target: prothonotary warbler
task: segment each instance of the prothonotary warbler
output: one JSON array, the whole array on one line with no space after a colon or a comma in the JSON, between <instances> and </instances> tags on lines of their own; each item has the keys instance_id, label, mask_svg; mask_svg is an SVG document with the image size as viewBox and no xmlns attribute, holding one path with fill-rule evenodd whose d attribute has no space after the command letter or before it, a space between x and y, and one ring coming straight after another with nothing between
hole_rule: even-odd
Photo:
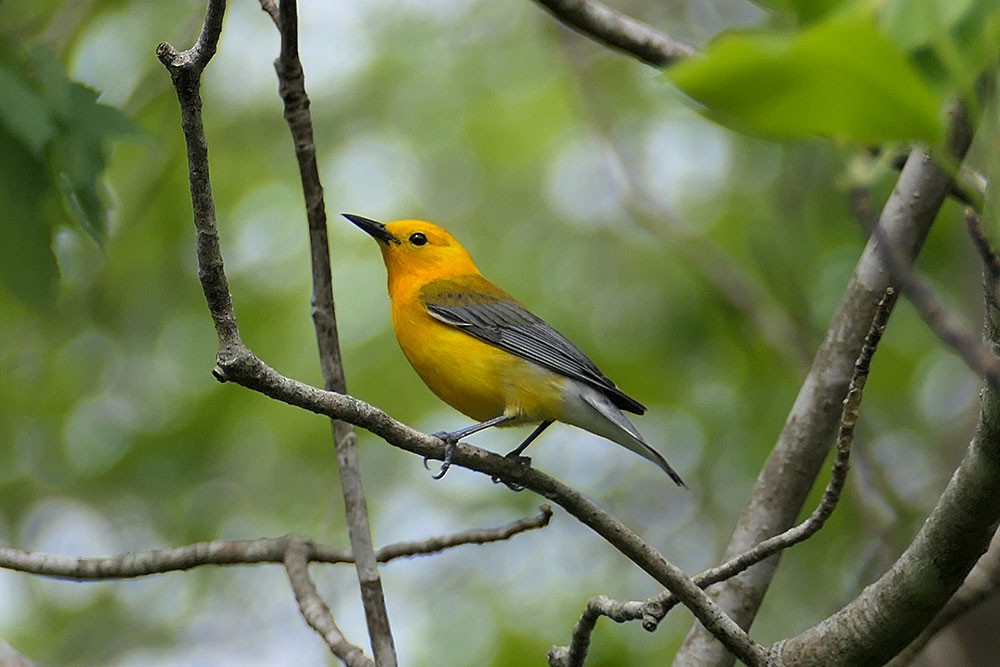
<instances>
[{"instance_id":1,"label":"prothonotary warbler","mask_svg":"<svg viewBox=\"0 0 1000 667\"><path fill-rule=\"evenodd\" d=\"M439 477L447 470L457 442L464 437L493 426L540 424L509 456L516 457L554 421L569 423L619 444L657 464L677 485L686 486L662 455L652 448L622 411L643 414L646 407L620 390L588 357L562 335L480 274L469 253L452 235L432 222L404 220L383 224L354 214L343 215L378 241L387 271L394 331L402 351L423 381L439 398L479 423L454 432L434 434L448 444Z\"/></svg>"}]
</instances>

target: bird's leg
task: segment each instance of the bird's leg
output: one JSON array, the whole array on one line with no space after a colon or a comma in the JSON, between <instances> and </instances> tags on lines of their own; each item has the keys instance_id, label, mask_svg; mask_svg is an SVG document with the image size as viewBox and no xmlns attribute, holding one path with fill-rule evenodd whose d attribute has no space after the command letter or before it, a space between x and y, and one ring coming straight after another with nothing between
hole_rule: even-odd
<instances>
[{"instance_id":1,"label":"bird's leg","mask_svg":"<svg viewBox=\"0 0 1000 667\"><path fill-rule=\"evenodd\" d=\"M505 455L508 458L527 459L530 466L530 459L519 455L552 424L554 420L547 420L540 423L515 449Z\"/></svg>"},{"instance_id":2,"label":"bird's leg","mask_svg":"<svg viewBox=\"0 0 1000 667\"><path fill-rule=\"evenodd\" d=\"M433 475L433 479L441 479L452 465L452 459L458 442L463 438L488 428L514 420L515 416L503 414L480 423L474 424L452 432L443 431L430 434L440 439L445 443L445 455L439 471ZM425 457L424 461L425 469L429 458Z\"/></svg>"},{"instance_id":3,"label":"bird's leg","mask_svg":"<svg viewBox=\"0 0 1000 667\"><path fill-rule=\"evenodd\" d=\"M530 457L521 456L521 453L547 428L554 422L551 420L541 422L514 450L505 455L505 458L513 458L527 467L530 467L531 461ZM504 481L499 478L494 476L491 480L495 483L503 483L510 489L516 492L522 491L524 487L514 483Z\"/></svg>"}]
</instances>

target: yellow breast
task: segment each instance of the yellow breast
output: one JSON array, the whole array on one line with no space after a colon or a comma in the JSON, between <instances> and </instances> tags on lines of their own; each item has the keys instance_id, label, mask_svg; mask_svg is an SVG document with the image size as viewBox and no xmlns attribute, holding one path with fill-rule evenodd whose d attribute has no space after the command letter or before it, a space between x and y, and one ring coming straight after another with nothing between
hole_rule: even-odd
<instances>
[{"instance_id":1,"label":"yellow breast","mask_svg":"<svg viewBox=\"0 0 1000 667\"><path fill-rule=\"evenodd\" d=\"M505 414L519 418L507 425L558 418L562 412L564 377L486 343L454 327L433 318L416 296L408 299L397 293L393 299L392 309L394 330L402 351L423 381L439 398L476 421L483 421Z\"/></svg>"}]
</instances>

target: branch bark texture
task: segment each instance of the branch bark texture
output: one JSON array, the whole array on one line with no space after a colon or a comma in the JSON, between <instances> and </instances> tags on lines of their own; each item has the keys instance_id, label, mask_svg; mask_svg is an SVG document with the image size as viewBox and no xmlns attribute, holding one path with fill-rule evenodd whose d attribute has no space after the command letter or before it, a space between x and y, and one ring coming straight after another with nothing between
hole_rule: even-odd
<instances>
[{"instance_id":1,"label":"branch bark texture","mask_svg":"<svg viewBox=\"0 0 1000 667\"><path fill-rule=\"evenodd\" d=\"M726 551L727 560L791 526L802 507L833 441L839 418L839 404L846 393L854 362L860 351L879 296L892 283L875 239L871 238L861 256L832 321L778 439L755 484ZM951 175L934 163L926 147L914 148L879 219L885 238L910 262L917 254L951 186ZM776 570L780 556L772 557L713 589L713 598L745 629L751 625ZM698 626L693 626L676 658L675 665L732 665L734 657ZM965 114L956 107L951 113L949 153L960 163L971 143L972 130Z\"/></svg>"},{"instance_id":2,"label":"branch bark texture","mask_svg":"<svg viewBox=\"0 0 1000 667\"><path fill-rule=\"evenodd\" d=\"M284 116L291 132L300 172L308 222L313 289L311 307L325 388L343 394L347 390L340 349L333 294L324 194L318 171L313 129L302 67L298 52L298 21L296 0L282 0L279 5L281 51L275 65L279 81L279 92L284 104ZM396 653L373 545L355 433L351 424L333 418L331 424L336 452L349 535L353 550L363 605L376 664L382 667L394 667L397 663Z\"/></svg>"},{"instance_id":3,"label":"branch bark texture","mask_svg":"<svg viewBox=\"0 0 1000 667\"><path fill-rule=\"evenodd\" d=\"M851 603L829 618L803 633L784 642L778 652L785 663L806 667L829 667L883 664L907 645L927 627L961 585L978 560L987 550L1000 522L1000 395L993 383L985 383L982 391L980 419L967 453L932 512L913 541L889 571ZM1000 352L1000 307L996 300L996 277L987 272L985 339L994 355Z\"/></svg>"}]
</instances>

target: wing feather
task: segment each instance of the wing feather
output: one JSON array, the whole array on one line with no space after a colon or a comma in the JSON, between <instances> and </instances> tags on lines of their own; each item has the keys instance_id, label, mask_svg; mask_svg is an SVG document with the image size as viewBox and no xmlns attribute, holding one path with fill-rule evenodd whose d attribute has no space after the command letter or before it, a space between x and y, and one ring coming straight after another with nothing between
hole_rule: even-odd
<instances>
[{"instance_id":1,"label":"wing feather","mask_svg":"<svg viewBox=\"0 0 1000 667\"><path fill-rule=\"evenodd\" d=\"M429 313L438 320L461 330L485 342L558 373L585 383L602 392L620 409L639 414L646 412L643 405L623 392L579 349L552 327L526 309L510 296L480 276L463 278L462 284L456 281L438 281L422 288L421 297ZM469 286L468 278L474 279L477 284Z\"/></svg>"}]
</instances>

